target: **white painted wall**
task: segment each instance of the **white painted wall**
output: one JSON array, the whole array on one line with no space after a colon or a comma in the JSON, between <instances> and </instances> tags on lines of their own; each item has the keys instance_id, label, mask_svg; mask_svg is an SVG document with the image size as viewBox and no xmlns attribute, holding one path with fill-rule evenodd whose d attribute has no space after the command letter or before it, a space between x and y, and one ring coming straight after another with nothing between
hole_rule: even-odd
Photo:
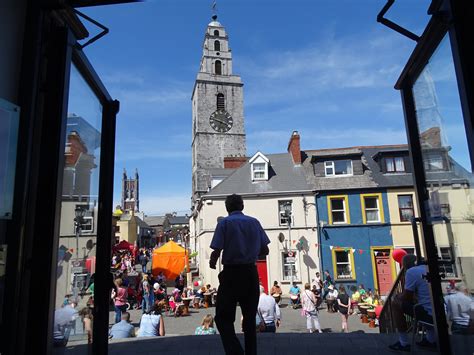
<instances>
[{"instance_id":1,"label":"white painted wall","mask_svg":"<svg viewBox=\"0 0 474 355\"><path fill-rule=\"evenodd\" d=\"M291 240L296 241L303 237L307 240L309 248L307 252L296 252L296 266L299 283L311 282L319 268L319 260L318 249L315 244L318 243L316 223L316 212L313 204L304 205L303 198L309 203L314 202L314 196L308 194L304 196L287 196L289 195L244 198L244 213L258 219L262 225L271 241L269 246L270 252L267 258L269 288L275 280L281 282L284 294L289 292L289 282L282 282L283 276L283 266L282 253L285 245L278 241L278 234L282 232L288 241L288 225L280 225L278 200L292 200L293 220L291 231ZM214 286L218 285L218 273L222 268L219 261L216 271L209 268L209 255L213 251L209 248L217 222L217 218L227 216L224 199L208 199L203 201L202 207L199 211L196 220L196 232L192 223L191 236L197 240L199 269L200 275L204 281ZM291 243L294 250L296 245ZM194 245L194 240L190 243Z\"/></svg>"}]
</instances>

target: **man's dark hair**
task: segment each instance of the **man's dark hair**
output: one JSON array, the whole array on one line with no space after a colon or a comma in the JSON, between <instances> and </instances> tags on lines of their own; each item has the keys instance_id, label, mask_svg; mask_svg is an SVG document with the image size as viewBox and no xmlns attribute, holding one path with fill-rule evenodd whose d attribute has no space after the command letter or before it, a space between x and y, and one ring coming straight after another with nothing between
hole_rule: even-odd
<instances>
[{"instance_id":1,"label":"man's dark hair","mask_svg":"<svg viewBox=\"0 0 474 355\"><path fill-rule=\"evenodd\" d=\"M236 194L228 195L225 201L225 204L227 212L230 213L236 211L242 211L244 207L244 205L243 200L241 196Z\"/></svg>"}]
</instances>

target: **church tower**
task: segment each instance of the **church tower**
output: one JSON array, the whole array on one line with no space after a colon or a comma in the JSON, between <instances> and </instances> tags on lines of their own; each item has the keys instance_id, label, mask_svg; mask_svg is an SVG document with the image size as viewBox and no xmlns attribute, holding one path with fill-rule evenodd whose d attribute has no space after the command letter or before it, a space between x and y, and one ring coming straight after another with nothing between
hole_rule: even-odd
<instances>
[{"instance_id":1,"label":"church tower","mask_svg":"<svg viewBox=\"0 0 474 355\"><path fill-rule=\"evenodd\" d=\"M243 85L240 76L233 74L232 67L232 54L229 44L229 39L225 29L214 15L206 30L203 46L203 53L201 58L200 67L194 87L192 97L192 196L193 204L202 194L207 192L211 183L212 172L224 168L224 157L246 157L246 138L244 126L243 99Z\"/></svg>"},{"instance_id":2,"label":"church tower","mask_svg":"<svg viewBox=\"0 0 474 355\"><path fill-rule=\"evenodd\" d=\"M135 178L128 177L125 169L124 168L122 179L122 207L124 211L130 213L135 212L139 212L139 179L138 170L135 171Z\"/></svg>"}]
</instances>

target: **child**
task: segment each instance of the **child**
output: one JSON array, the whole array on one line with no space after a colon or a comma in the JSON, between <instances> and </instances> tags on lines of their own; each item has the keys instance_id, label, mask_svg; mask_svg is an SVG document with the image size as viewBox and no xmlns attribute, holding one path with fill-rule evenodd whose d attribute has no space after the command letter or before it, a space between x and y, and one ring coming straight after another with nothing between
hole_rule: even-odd
<instances>
[{"instance_id":1,"label":"child","mask_svg":"<svg viewBox=\"0 0 474 355\"><path fill-rule=\"evenodd\" d=\"M92 344L93 328L93 316L92 309L88 307L84 307L79 313L82 319L83 323L84 330L87 335L88 339L88 344Z\"/></svg>"},{"instance_id":2,"label":"child","mask_svg":"<svg viewBox=\"0 0 474 355\"><path fill-rule=\"evenodd\" d=\"M213 326L213 316L209 314L204 317L202 321L201 326L198 326L195 331L195 335L203 335L216 334L216 330Z\"/></svg>"}]
</instances>

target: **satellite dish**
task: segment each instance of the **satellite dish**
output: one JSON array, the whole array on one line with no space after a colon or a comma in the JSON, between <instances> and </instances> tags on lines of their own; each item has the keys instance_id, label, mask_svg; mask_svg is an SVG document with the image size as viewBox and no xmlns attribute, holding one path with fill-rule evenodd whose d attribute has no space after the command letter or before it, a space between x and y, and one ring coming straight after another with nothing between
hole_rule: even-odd
<instances>
[{"instance_id":1,"label":"satellite dish","mask_svg":"<svg viewBox=\"0 0 474 355\"><path fill-rule=\"evenodd\" d=\"M283 243L285 241L285 237L283 233L280 232L278 236L278 239L280 243Z\"/></svg>"}]
</instances>

